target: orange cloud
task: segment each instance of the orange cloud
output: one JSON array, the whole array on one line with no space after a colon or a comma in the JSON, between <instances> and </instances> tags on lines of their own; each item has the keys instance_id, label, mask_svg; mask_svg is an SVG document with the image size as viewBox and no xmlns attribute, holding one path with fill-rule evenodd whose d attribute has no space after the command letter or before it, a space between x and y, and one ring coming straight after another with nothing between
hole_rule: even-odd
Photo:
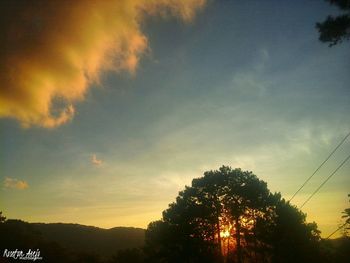
<instances>
[{"instance_id":1,"label":"orange cloud","mask_svg":"<svg viewBox=\"0 0 350 263\"><path fill-rule=\"evenodd\" d=\"M96 154L92 154L91 158L90 160L93 165L100 166L103 162L103 161L97 158Z\"/></svg>"},{"instance_id":2,"label":"orange cloud","mask_svg":"<svg viewBox=\"0 0 350 263\"><path fill-rule=\"evenodd\" d=\"M12 178L6 177L4 181L4 187L7 188L22 190L28 188L29 186L27 182L20 180Z\"/></svg>"},{"instance_id":3,"label":"orange cloud","mask_svg":"<svg viewBox=\"0 0 350 263\"><path fill-rule=\"evenodd\" d=\"M1 49L0 56L0 118L16 118L25 128L34 125L50 128L58 126L72 119L74 115L74 104L82 99L93 82L98 84L102 71L118 71L123 70L134 72L138 64L140 57L148 48L147 38L141 31L141 24L146 15L176 15L187 21L192 19L197 9L205 5L205 0L117 0L101 1L79 0L72 1L64 0L60 1L32 0L25 1L15 0L3 0L0 4L0 30L2 35L0 42Z\"/></svg>"}]
</instances>

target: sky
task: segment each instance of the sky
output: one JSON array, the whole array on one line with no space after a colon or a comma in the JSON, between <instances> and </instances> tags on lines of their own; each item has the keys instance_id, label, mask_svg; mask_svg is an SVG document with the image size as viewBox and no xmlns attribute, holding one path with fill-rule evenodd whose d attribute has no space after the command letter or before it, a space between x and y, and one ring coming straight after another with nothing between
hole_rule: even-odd
<instances>
[{"instance_id":1,"label":"sky","mask_svg":"<svg viewBox=\"0 0 350 263\"><path fill-rule=\"evenodd\" d=\"M0 27L4 35L0 41L2 47L0 71L0 209L7 218L17 218L31 222L60 222L85 224L108 228L118 226L147 227L148 223L161 218L162 213L191 180L224 165L251 171L267 183L271 192L279 192L288 200L350 130L350 61L349 42L330 47L319 41L315 23L323 21L328 14L337 14L338 10L324 1L311 1L159 0L125 0L121 1L58 1L40 2L2 1ZM350 180L350 165L348 161L303 208L309 222L315 221L325 238L341 224L341 212L349 206ZM350 153L349 137L330 159L291 202L298 207L338 166Z\"/></svg>"}]
</instances>

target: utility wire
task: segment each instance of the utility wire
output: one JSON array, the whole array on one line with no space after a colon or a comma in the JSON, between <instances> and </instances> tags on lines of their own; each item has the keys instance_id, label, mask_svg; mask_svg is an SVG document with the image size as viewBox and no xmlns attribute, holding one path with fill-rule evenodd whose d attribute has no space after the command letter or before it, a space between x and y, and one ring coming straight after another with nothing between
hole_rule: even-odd
<instances>
[{"instance_id":1,"label":"utility wire","mask_svg":"<svg viewBox=\"0 0 350 263\"><path fill-rule=\"evenodd\" d=\"M301 190L310 180L318 171L330 158L336 151L345 141L350 135L350 131L343 139L335 148L329 155L318 167L313 173L301 186L294 194L289 200L289 202L292 201L292 200Z\"/></svg>"},{"instance_id":2,"label":"utility wire","mask_svg":"<svg viewBox=\"0 0 350 263\"><path fill-rule=\"evenodd\" d=\"M348 157L336 168L330 176L328 176L328 178L316 189L309 197L300 207L300 209L317 193L323 186L323 185L327 183L330 178L347 162L350 158L350 155L348 155Z\"/></svg>"},{"instance_id":3,"label":"utility wire","mask_svg":"<svg viewBox=\"0 0 350 263\"><path fill-rule=\"evenodd\" d=\"M328 239L341 229L347 224L347 222L342 225L328 236L326 239Z\"/></svg>"}]
</instances>

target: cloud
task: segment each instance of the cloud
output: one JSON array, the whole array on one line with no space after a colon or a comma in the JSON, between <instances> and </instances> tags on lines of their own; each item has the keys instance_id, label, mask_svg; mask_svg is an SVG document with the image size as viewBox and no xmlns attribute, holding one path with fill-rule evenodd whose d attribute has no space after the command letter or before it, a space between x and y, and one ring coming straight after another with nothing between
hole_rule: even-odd
<instances>
[{"instance_id":1,"label":"cloud","mask_svg":"<svg viewBox=\"0 0 350 263\"><path fill-rule=\"evenodd\" d=\"M100 159L97 159L97 158L96 154L92 154L91 158L90 160L93 165L99 166L104 162Z\"/></svg>"},{"instance_id":2,"label":"cloud","mask_svg":"<svg viewBox=\"0 0 350 263\"><path fill-rule=\"evenodd\" d=\"M29 186L27 182L13 178L6 177L4 180L4 187L6 188L22 190L28 188Z\"/></svg>"},{"instance_id":3,"label":"cloud","mask_svg":"<svg viewBox=\"0 0 350 263\"><path fill-rule=\"evenodd\" d=\"M2 36L0 42L1 49L0 56L0 118L16 118L25 128L34 125L49 128L53 128L71 120L75 114L74 106L78 101L82 101L88 89L94 84L99 84L102 71L119 71L124 70L132 73L136 70L140 57L148 48L147 38L141 30L141 23L148 15L177 16L189 22L193 17L197 9L205 5L205 0L125 0L91 1L86 0L74 1L57 1L35 0L24 1L16 0L8 0L0 2L0 29Z\"/></svg>"}]
</instances>

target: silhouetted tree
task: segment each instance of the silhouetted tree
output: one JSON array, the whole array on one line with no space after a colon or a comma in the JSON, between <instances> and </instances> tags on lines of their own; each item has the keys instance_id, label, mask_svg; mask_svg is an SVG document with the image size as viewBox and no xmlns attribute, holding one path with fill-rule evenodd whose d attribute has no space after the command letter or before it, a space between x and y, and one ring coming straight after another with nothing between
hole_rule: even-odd
<instances>
[{"instance_id":1,"label":"silhouetted tree","mask_svg":"<svg viewBox=\"0 0 350 263\"><path fill-rule=\"evenodd\" d=\"M255 228L258 220L265 220L269 208L268 199L269 193L266 183L258 179L255 175L250 172L237 169L232 170L231 168L223 166L217 171L210 171L205 173L203 178L193 180L192 186L204 189L205 193L213 193L214 200L217 208L216 213L217 226L215 234L227 231L226 241L235 241L236 245L236 257L238 263L242 262L243 252L242 241L247 249L250 240L256 243L250 249L257 249L256 235ZM222 241L218 234L218 243L220 248ZM248 257L247 252L245 256Z\"/></svg>"},{"instance_id":2,"label":"silhouetted tree","mask_svg":"<svg viewBox=\"0 0 350 263\"><path fill-rule=\"evenodd\" d=\"M341 213L345 214L341 217L345 219L345 225L344 227L345 231L345 235L349 234L348 233L348 230L350 230L350 207L348 208L347 208ZM347 196L350 197L350 194Z\"/></svg>"},{"instance_id":3,"label":"silhouetted tree","mask_svg":"<svg viewBox=\"0 0 350 263\"><path fill-rule=\"evenodd\" d=\"M2 215L2 211L0 211L0 223L4 223L6 219L6 217Z\"/></svg>"},{"instance_id":4,"label":"silhouetted tree","mask_svg":"<svg viewBox=\"0 0 350 263\"><path fill-rule=\"evenodd\" d=\"M328 42L330 47L345 40L350 40L350 0L327 0L330 4L338 6L341 10L346 13L335 17L329 15L326 20L321 23L316 23L316 27L319 32L319 39L323 42Z\"/></svg>"},{"instance_id":5,"label":"silhouetted tree","mask_svg":"<svg viewBox=\"0 0 350 263\"><path fill-rule=\"evenodd\" d=\"M266 183L260 180L251 172L239 170L224 166L218 170L205 172L204 177L192 180L192 186L180 192L174 203L170 204L168 209L164 211L162 220L150 223L146 232L146 240L145 251L149 262L248 262L291 262L292 256L297 254L299 262L317 262L317 243L319 239L319 233L315 224L308 224L304 221L306 216L281 198L280 194L271 195ZM308 256L302 256L307 251Z\"/></svg>"},{"instance_id":6,"label":"silhouetted tree","mask_svg":"<svg viewBox=\"0 0 350 263\"><path fill-rule=\"evenodd\" d=\"M306 215L283 199L282 199L280 194L276 194L272 197L275 205L274 214L272 221L272 224L268 229L265 242L271 245L272 251L272 262L315 262L320 262L320 250L319 245L320 237L320 233L315 223L306 223Z\"/></svg>"}]
</instances>

